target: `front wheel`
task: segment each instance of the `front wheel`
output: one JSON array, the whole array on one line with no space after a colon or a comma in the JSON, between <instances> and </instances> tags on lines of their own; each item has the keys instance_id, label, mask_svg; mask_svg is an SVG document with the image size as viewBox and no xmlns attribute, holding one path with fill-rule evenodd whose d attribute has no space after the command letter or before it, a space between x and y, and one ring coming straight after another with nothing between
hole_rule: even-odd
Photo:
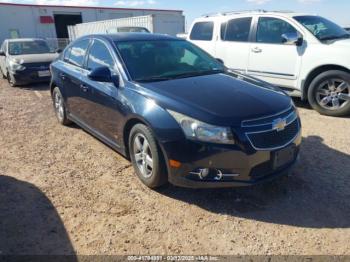
<instances>
[{"instance_id":1,"label":"front wheel","mask_svg":"<svg viewBox=\"0 0 350 262\"><path fill-rule=\"evenodd\" d=\"M129 150L132 163L137 174L140 180L147 186L154 189L162 186L167 183L167 177L166 170L163 159L161 151L159 147L156 142L151 130L146 126L142 124L136 124L132 129L130 133L129 140Z\"/></svg>"},{"instance_id":2,"label":"front wheel","mask_svg":"<svg viewBox=\"0 0 350 262\"><path fill-rule=\"evenodd\" d=\"M2 79L6 79L6 77L2 71L0 67L0 78Z\"/></svg>"},{"instance_id":3,"label":"front wheel","mask_svg":"<svg viewBox=\"0 0 350 262\"><path fill-rule=\"evenodd\" d=\"M6 77L10 86L12 87L16 87L17 85L16 80L11 74L7 73L7 77Z\"/></svg>"},{"instance_id":4,"label":"front wheel","mask_svg":"<svg viewBox=\"0 0 350 262\"><path fill-rule=\"evenodd\" d=\"M338 70L333 70L322 73L318 76L312 81L308 90L308 99L311 106L317 111L321 114L330 116L334 116L338 117L348 115L350 114L350 74L346 72Z\"/></svg>"}]
</instances>

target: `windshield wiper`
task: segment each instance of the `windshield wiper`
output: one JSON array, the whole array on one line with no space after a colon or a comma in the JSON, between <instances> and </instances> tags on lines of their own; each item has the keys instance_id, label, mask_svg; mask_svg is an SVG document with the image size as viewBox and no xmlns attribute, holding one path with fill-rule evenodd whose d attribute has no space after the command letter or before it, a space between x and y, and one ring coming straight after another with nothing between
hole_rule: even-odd
<instances>
[{"instance_id":1,"label":"windshield wiper","mask_svg":"<svg viewBox=\"0 0 350 262\"><path fill-rule=\"evenodd\" d=\"M350 34L346 34L338 36L334 35L328 36L320 38L320 40L324 41L329 40L334 40L339 39L350 38Z\"/></svg>"},{"instance_id":2,"label":"windshield wiper","mask_svg":"<svg viewBox=\"0 0 350 262\"><path fill-rule=\"evenodd\" d=\"M149 78L145 78L137 79L133 80L137 82L142 82L147 83L145 82L150 82L165 81L173 79L169 77L151 77Z\"/></svg>"},{"instance_id":3,"label":"windshield wiper","mask_svg":"<svg viewBox=\"0 0 350 262\"><path fill-rule=\"evenodd\" d=\"M215 74L224 72L224 70L222 69L211 69L213 70L197 71L185 72L180 74L172 75L164 75L147 78L140 79L136 79L133 81L140 82L151 82L164 81L176 79L183 78L198 76L204 75Z\"/></svg>"},{"instance_id":4,"label":"windshield wiper","mask_svg":"<svg viewBox=\"0 0 350 262\"><path fill-rule=\"evenodd\" d=\"M180 74L168 76L169 78L174 79L184 78L191 77L206 75L213 74L222 73L225 71L222 69L214 69L210 70L198 71L185 72Z\"/></svg>"}]
</instances>

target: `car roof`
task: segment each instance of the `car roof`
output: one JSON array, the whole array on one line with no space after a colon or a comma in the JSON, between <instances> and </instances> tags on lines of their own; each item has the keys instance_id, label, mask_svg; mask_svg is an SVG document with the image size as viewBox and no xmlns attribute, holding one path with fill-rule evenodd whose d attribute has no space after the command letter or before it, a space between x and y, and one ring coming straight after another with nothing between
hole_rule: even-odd
<instances>
[{"instance_id":1,"label":"car roof","mask_svg":"<svg viewBox=\"0 0 350 262\"><path fill-rule=\"evenodd\" d=\"M115 34L101 34L89 35L82 38L90 38L94 37L98 38L102 38L106 40L113 41L121 42L124 41L142 41L163 40L183 40L178 38L163 34L159 34L141 33L119 33Z\"/></svg>"}]
</instances>

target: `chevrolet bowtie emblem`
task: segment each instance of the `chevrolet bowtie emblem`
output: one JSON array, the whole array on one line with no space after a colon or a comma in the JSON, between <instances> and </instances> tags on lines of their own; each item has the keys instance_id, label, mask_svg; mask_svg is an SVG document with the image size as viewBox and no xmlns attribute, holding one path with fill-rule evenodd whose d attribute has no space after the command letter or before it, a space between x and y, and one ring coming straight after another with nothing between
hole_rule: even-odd
<instances>
[{"instance_id":1,"label":"chevrolet bowtie emblem","mask_svg":"<svg viewBox=\"0 0 350 262\"><path fill-rule=\"evenodd\" d=\"M279 133L279 131L283 131L287 125L287 123L286 119L277 119L273 121L272 126L273 130L277 130Z\"/></svg>"}]
</instances>

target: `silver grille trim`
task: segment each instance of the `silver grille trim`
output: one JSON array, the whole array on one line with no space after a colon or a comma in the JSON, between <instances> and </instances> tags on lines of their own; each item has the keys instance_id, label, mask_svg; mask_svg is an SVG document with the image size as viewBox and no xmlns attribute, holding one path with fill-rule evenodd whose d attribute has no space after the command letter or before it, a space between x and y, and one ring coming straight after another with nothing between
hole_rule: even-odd
<instances>
[{"instance_id":1,"label":"silver grille trim","mask_svg":"<svg viewBox=\"0 0 350 262\"><path fill-rule=\"evenodd\" d=\"M246 132L245 134L249 142L254 149L258 151L266 151L277 150L285 147L290 144L300 135L301 131L301 126L298 119L297 118L299 117L295 117L293 121L290 121L287 123L286 128L293 123L294 123L294 121L297 121L297 126L298 130L293 138L292 137L289 141L278 146L270 147L259 147L255 146L249 135L254 134L260 134L274 131L276 129L271 129L259 131L251 132Z\"/></svg>"},{"instance_id":2,"label":"silver grille trim","mask_svg":"<svg viewBox=\"0 0 350 262\"><path fill-rule=\"evenodd\" d=\"M252 122L267 119L280 116L281 115L289 111L294 107L292 106L291 106L286 109L275 114L267 116L265 116L258 118L246 120L242 121L241 126L244 127L256 127L266 125L270 124L269 123L263 124L253 125L245 124L248 122ZM291 112L293 113L296 111ZM272 125L272 122L271 123Z\"/></svg>"}]
</instances>

